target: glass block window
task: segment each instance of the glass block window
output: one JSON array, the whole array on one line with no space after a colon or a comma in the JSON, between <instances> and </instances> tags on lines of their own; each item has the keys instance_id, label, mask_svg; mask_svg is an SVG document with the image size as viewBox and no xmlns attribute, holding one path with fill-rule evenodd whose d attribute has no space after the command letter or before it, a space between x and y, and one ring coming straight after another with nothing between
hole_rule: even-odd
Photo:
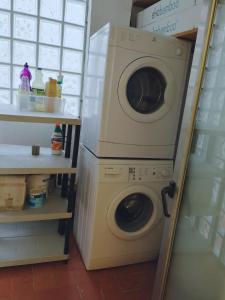
<instances>
[{"instance_id":1,"label":"glass block window","mask_svg":"<svg viewBox=\"0 0 225 300\"><path fill-rule=\"evenodd\" d=\"M64 75L63 90L63 96L66 100L66 110L75 114L79 114L80 100L82 80L85 32L86 28L86 11L87 1L83 0L0 0L0 103L14 104L16 92L20 82L19 75L26 61L29 65L34 79L35 76L35 68L42 67L45 81L50 77L56 78L60 74Z\"/></svg>"}]
</instances>

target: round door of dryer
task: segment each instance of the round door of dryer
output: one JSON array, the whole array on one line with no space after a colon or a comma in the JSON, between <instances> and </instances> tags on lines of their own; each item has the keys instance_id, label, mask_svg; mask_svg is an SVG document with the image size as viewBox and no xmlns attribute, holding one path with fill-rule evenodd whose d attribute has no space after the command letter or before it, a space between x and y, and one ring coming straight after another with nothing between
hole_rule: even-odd
<instances>
[{"instance_id":1,"label":"round door of dryer","mask_svg":"<svg viewBox=\"0 0 225 300\"><path fill-rule=\"evenodd\" d=\"M125 240L134 240L140 238L153 229L156 224L162 219L162 210L160 196L152 189L148 188L145 186L139 185L141 186L132 186L124 190L115 197L111 203L108 209L107 216L107 222L110 229L113 234L118 237Z\"/></svg>"},{"instance_id":2,"label":"round door of dryer","mask_svg":"<svg viewBox=\"0 0 225 300\"><path fill-rule=\"evenodd\" d=\"M176 97L176 86L173 74L163 61L157 58L151 57L144 57L137 59L128 65L123 72L120 78L118 86L118 95L120 104L125 113L134 120L140 122L153 122L161 119L171 108Z\"/></svg>"}]
</instances>

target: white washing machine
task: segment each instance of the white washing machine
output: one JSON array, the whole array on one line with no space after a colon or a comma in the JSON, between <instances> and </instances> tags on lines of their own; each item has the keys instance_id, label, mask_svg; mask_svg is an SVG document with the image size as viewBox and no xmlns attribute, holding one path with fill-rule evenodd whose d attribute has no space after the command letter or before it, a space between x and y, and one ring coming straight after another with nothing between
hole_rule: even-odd
<instances>
[{"instance_id":1,"label":"white washing machine","mask_svg":"<svg viewBox=\"0 0 225 300\"><path fill-rule=\"evenodd\" d=\"M85 147L81 147L79 155L79 168L78 187L75 212L74 234L86 267L88 270L119 266L151 260L156 258L159 252L164 220L161 199L161 189L167 185L172 176L172 161L139 160L105 159L99 159L90 152Z\"/></svg>"},{"instance_id":2,"label":"white washing machine","mask_svg":"<svg viewBox=\"0 0 225 300\"><path fill-rule=\"evenodd\" d=\"M107 24L91 37L90 42L88 64L85 79L81 142L98 157L143 158L159 158L169 159L173 158L184 91L190 53L190 43L186 41L164 36L154 33L141 31L135 28L123 27L114 27Z\"/></svg>"}]
</instances>

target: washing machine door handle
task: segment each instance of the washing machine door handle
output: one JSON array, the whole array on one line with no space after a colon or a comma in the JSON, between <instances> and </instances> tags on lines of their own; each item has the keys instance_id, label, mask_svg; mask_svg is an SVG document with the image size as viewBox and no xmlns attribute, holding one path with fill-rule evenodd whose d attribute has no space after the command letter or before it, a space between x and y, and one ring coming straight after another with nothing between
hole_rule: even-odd
<instances>
[{"instance_id":1,"label":"washing machine door handle","mask_svg":"<svg viewBox=\"0 0 225 300\"><path fill-rule=\"evenodd\" d=\"M169 218L171 216L168 211L167 202L167 196L166 198L167 194L170 198L173 198L175 194L176 188L176 183L174 181L170 181L169 185L163 188L161 191L162 202L164 215Z\"/></svg>"}]
</instances>

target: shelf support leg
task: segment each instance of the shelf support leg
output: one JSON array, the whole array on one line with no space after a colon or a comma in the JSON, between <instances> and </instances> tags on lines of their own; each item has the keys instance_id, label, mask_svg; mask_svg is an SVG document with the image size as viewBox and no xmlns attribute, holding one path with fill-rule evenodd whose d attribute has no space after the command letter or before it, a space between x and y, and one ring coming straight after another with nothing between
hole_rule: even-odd
<instances>
[{"instance_id":1,"label":"shelf support leg","mask_svg":"<svg viewBox=\"0 0 225 300\"><path fill-rule=\"evenodd\" d=\"M70 220L66 220L65 223L65 238L64 253L65 255L69 253L69 237L70 231L70 227L69 223L70 225Z\"/></svg>"},{"instance_id":2,"label":"shelf support leg","mask_svg":"<svg viewBox=\"0 0 225 300\"><path fill-rule=\"evenodd\" d=\"M75 205L76 195L75 184L76 178L76 174L71 174L70 178L69 193L69 202L70 212L72 212L72 222L71 226L73 225L74 215ZM80 130L80 126L76 126L75 130L75 134L73 144L72 163L72 167L77 167L78 152L79 148Z\"/></svg>"},{"instance_id":3,"label":"shelf support leg","mask_svg":"<svg viewBox=\"0 0 225 300\"><path fill-rule=\"evenodd\" d=\"M68 125L67 131L66 142L65 154L65 158L70 158L71 149L72 133L72 125ZM67 197L68 183L68 174L63 174L62 179L62 183L61 196L63 197Z\"/></svg>"}]
</instances>

